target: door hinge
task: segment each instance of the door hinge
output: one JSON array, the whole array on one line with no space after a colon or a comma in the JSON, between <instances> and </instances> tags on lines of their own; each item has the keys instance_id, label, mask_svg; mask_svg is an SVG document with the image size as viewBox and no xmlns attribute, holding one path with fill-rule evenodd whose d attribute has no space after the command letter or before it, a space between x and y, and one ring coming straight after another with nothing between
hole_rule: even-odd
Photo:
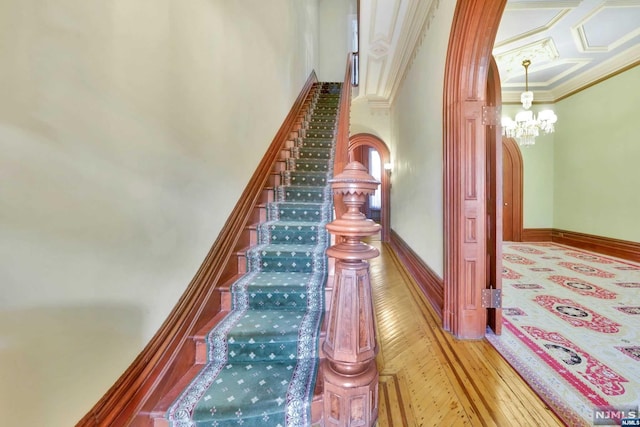
<instances>
[{"instance_id":1,"label":"door hinge","mask_svg":"<svg viewBox=\"0 0 640 427\"><path fill-rule=\"evenodd\" d=\"M488 106L486 105L482 107L482 124L488 126L494 126L500 124L501 108L497 106Z\"/></svg>"},{"instance_id":2,"label":"door hinge","mask_svg":"<svg viewBox=\"0 0 640 427\"><path fill-rule=\"evenodd\" d=\"M482 308L502 308L502 289L482 289Z\"/></svg>"}]
</instances>

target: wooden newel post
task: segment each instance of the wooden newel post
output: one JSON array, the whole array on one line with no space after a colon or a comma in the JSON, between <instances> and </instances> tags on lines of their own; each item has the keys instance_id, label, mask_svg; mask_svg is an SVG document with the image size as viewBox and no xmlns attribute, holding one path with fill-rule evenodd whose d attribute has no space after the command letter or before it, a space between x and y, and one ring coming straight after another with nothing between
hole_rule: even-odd
<instances>
[{"instance_id":1,"label":"wooden newel post","mask_svg":"<svg viewBox=\"0 0 640 427\"><path fill-rule=\"evenodd\" d=\"M375 360L378 349L376 342L368 260L379 255L379 250L362 242L361 238L379 233L380 226L364 216L360 210L367 197L375 191L379 184L367 171L363 165L357 162L350 162L341 173L331 180L334 194L341 194L347 210L341 218L337 219L326 226L330 233L336 235L337 244L327 250L327 255L336 258L334 281L325 342L323 348L327 356L324 372L324 426L373 426L378 417L378 373Z\"/></svg>"}]
</instances>

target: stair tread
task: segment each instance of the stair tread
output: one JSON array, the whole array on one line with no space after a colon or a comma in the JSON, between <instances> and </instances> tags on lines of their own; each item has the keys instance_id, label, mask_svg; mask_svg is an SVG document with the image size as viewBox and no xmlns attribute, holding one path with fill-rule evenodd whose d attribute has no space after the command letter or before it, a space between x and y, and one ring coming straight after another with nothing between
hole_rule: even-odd
<instances>
[{"instance_id":1,"label":"stair tread","mask_svg":"<svg viewBox=\"0 0 640 427\"><path fill-rule=\"evenodd\" d=\"M295 160L297 164L298 163L314 165L320 165L324 166L329 164L328 163L326 159L292 159ZM317 147L306 147L309 148L319 148ZM301 148L303 147L298 147Z\"/></svg>"},{"instance_id":2,"label":"stair tread","mask_svg":"<svg viewBox=\"0 0 640 427\"><path fill-rule=\"evenodd\" d=\"M303 209L318 209L322 207L322 203L318 202L303 202L281 201L273 201L275 202L270 202L265 205L271 204L276 205L280 207L287 207Z\"/></svg>"},{"instance_id":3,"label":"stair tread","mask_svg":"<svg viewBox=\"0 0 640 427\"><path fill-rule=\"evenodd\" d=\"M289 174L293 176L294 175L300 175L313 177L317 176L325 178L330 174L326 171L318 171L296 170L291 170L289 171L285 171Z\"/></svg>"},{"instance_id":4,"label":"stair tread","mask_svg":"<svg viewBox=\"0 0 640 427\"><path fill-rule=\"evenodd\" d=\"M306 253L311 254L319 251L324 252L325 248L318 248L317 243L313 244L285 243L267 243L265 244L257 245L249 249L249 251L264 252L280 252L290 254L293 256L301 256Z\"/></svg>"},{"instance_id":5,"label":"stair tread","mask_svg":"<svg viewBox=\"0 0 640 427\"><path fill-rule=\"evenodd\" d=\"M304 151L311 151L316 152L314 151L323 152L331 152L332 148L333 147L323 147L307 146L303 146L305 145L298 147L299 150Z\"/></svg>"},{"instance_id":6,"label":"stair tread","mask_svg":"<svg viewBox=\"0 0 640 427\"><path fill-rule=\"evenodd\" d=\"M281 188L285 191L323 191L326 189L326 185L289 185L285 186L279 186L276 188Z\"/></svg>"},{"instance_id":7,"label":"stair tread","mask_svg":"<svg viewBox=\"0 0 640 427\"><path fill-rule=\"evenodd\" d=\"M191 425L197 418L197 425L237 425L239 420L251 425L311 425L311 406L317 407L322 397L312 395L322 390L322 385L314 384L319 367L318 360L323 354L317 343L324 334L325 298L328 260L325 253L329 237L325 225L331 218L331 188L326 184L332 175L332 160L341 89L340 82L316 84L306 104L308 111L299 115L297 123L290 133L291 138L280 152L280 164L274 167L268 184L276 200L258 204L261 222L249 227L251 243L260 242L239 252L238 269L247 272L220 286L221 297L230 311L222 313L194 335L201 360L206 356L209 361L166 413L169 420L177 425Z\"/></svg>"},{"instance_id":8,"label":"stair tread","mask_svg":"<svg viewBox=\"0 0 640 427\"><path fill-rule=\"evenodd\" d=\"M313 228L318 229L319 225L309 221L282 220L276 221L269 221L261 224L270 227L296 227L309 228ZM324 226L319 227L324 229Z\"/></svg>"},{"instance_id":9,"label":"stair tread","mask_svg":"<svg viewBox=\"0 0 640 427\"><path fill-rule=\"evenodd\" d=\"M228 335L228 340L229 344L235 344L241 342L263 343L266 342L281 342L290 341L294 337L296 341L299 331L299 327L303 320L304 312L299 312L292 317L291 312L284 312L280 310L262 309L255 309L247 310L240 321L229 330ZM303 292L297 295L303 302L306 297Z\"/></svg>"},{"instance_id":10,"label":"stair tread","mask_svg":"<svg viewBox=\"0 0 640 427\"><path fill-rule=\"evenodd\" d=\"M218 383L211 389L205 391L203 403L197 405L194 413L197 417L199 422L206 423L216 422L222 425L227 421L236 425L240 414L245 422L255 422L250 425L285 425L286 414L282 411L286 403L288 383L292 380L296 372L295 363L280 362L240 363L235 364L229 369L223 369L218 376ZM240 384L234 372L250 370L258 375L247 375ZM253 415L249 417L240 411L241 407L250 408ZM220 384L224 384L224 391L220 391ZM300 422L293 425L303 425L308 423ZM298 416L306 418L306 414L298 414ZM298 403L304 406L304 401Z\"/></svg>"}]
</instances>

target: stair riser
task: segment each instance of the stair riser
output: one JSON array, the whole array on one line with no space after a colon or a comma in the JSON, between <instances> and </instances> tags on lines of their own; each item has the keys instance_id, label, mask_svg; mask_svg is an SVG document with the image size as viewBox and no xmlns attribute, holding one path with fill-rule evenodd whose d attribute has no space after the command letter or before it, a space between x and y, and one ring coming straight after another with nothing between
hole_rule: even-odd
<instances>
[{"instance_id":1,"label":"stair riser","mask_svg":"<svg viewBox=\"0 0 640 427\"><path fill-rule=\"evenodd\" d=\"M300 159L299 153L316 153L331 154L333 150L331 145L326 143L322 141L318 141L317 143L309 143L302 147L294 147L290 150L292 154L292 156L296 161Z\"/></svg>"},{"instance_id":2,"label":"stair riser","mask_svg":"<svg viewBox=\"0 0 640 427\"><path fill-rule=\"evenodd\" d=\"M335 127L330 125L318 124L320 123L316 124L313 123L306 127L307 131L307 133L320 132L329 132L333 133L335 131Z\"/></svg>"},{"instance_id":3,"label":"stair riser","mask_svg":"<svg viewBox=\"0 0 640 427\"><path fill-rule=\"evenodd\" d=\"M269 205L263 204L265 205L260 205L257 207L258 213L258 222L262 223L268 220L268 213L267 206Z\"/></svg>"},{"instance_id":4,"label":"stair riser","mask_svg":"<svg viewBox=\"0 0 640 427\"><path fill-rule=\"evenodd\" d=\"M248 264L246 252L242 252L237 254L238 262L238 269L237 273L240 274L244 274L248 272Z\"/></svg>"},{"instance_id":5,"label":"stair riser","mask_svg":"<svg viewBox=\"0 0 640 427\"><path fill-rule=\"evenodd\" d=\"M288 341L283 341L276 343L265 343L249 345L245 342L241 343L228 344L228 351L230 355L228 360L232 363L251 362L258 360L288 360L295 364L297 356L294 352L283 359L281 357L282 350L279 346L284 345L292 347L295 349L297 341L297 335Z\"/></svg>"},{"instance_id":6,"label":"stair riser","mask_svg":"<svg viewBox=\"0 0 640 427\"><path fill-rule=\"evenodd\" d=\"M304 140L304 147L298 147L298 150L303 149L324 149L330 151L332 150L332 141L325 139L319 139L311 140L310 138Z\"/></svg>"},{"instance_id":7,"label":"stair riser","mask_svg":"<svg viewBox=\"0 0 640 427\"><path fill-rule=\"evenodd\" d=\"M273 210L269 211L267 216L269 220L298 221L307 222L316 222L322 219L322 212L318 210L313 209L303 210L299 208L289 208L285 207L283 208L278 208L277 211Z\"/></svg>"},{"instance_id":8,"label":"stair riser","mask_svg":"<svg viewBox=\"0 0 640 427\"><path fill-rule=\"evenodd\" d=\"M280 185L281 185L282 181L280 173L273 173L269 176L268 185L268 186L272 187L276 187Z\"/></svg>"},{"instance_id":9,"label":"stair riser","mask_svg":"<svg viewBox=\"0 0 640 427\"><path fill-rule=\"evenodd\" d=\"M298 159L290 159L287 163L288 170L293 171L323 172L329 172L330 168L329 162L325 161L317 161Z\"/></svg>"},{"instance_id":10,"label":"stair riser","mask_svg":"<svg viewBox=\"0 0 640 427\"><path fill-rule=\"evenodd\" d=\"M330 153L318 152L304 151L306 152L300 152L298 158L301 159L324 159L328 160L330 157Z\"/></svg>"},{"instance_id":11,"label":"stair riser","mask_svg":"<svg viewBox=\"0 0 640 427\"><path fill-rule=\"evenodd\" d=\"M321 186L325 186L328 178L326 173L318 173L312 172L300 171L292 172L288 171L281 174L283 184L289 186L311 186L316 187Z\"/></svg>"},{"instance_id":12,"label":"stair riser","mask_svg":"<svg viewBox=\"0 0 640 427\"><path fill-rule=\"evenodd\" d=\"M313 190L307 190L303 187L300 187L295 190L291 191L278 191L276 197L278 202L285 202L290 201L294 198L305 202L314 203L322 203L326 197L324 193L316 190L312 187L308 187Z\"/></svg>"},{"instance_id":13,"label":"stair riser","mask_svg":"<svg viewBox=\"0 0 640 427\"><path fill-rule=\"evenodd\" d=\"M285 160L291 157L291 147L288 148L280 150L279 159L284 160Z\"/></svg>"},{"instance_id":14,"label":"stair riser","mask_svg":"<svg viewBox=\"0 0 640 427\"><path fill-rule=\"evenodd\" d=\"M301 291L296 292L284 289L279 289L272 292L268 292L264 290L260 291L252 292L248 304L251 309L260 310L268 309L273 310L280 310L289 312L296 311L303 312L307 306L306 298L301 297Z\"/></svg>"},{"instance_id":15,"label":"stair riser","mask_svg":"<svg viewBox=\"0 0 640 427\"><path fill-rule=\"evenodd\" d=\"M274 255L262 255L260 258L261 271L270 272L297 272L310 273L316 271L315 267L317 263L312 256L305 256L293 258L294 257L285 257ZM249 262L249 269L253 271L253 263Z\"/></svg>"},{"instance_id":16,"label":"stair riser","mask_svg":"<svg viewBox=\"0 0 640 427\"><path fill-rule=\"evenodd\" d=\"M275 201L275 192L273 188L264 188L260 196L259 203L262 204L271 203L271 202Z\"/></svg>"},{"instance_id":17,"label":"stair riser","mask_svg":"<svg viewBox=\"0 0 640 427\"><path fill-rule=\"evenodd\" d=\"M281 172L287 170L287 164L286 159L279 159L281 160L277 160L274 164L273 171L276 172Z\"/></svg>"},{"instance_id":18,"label":"stair riser","mask_svg":"<svg viewBox=\"0 0 640 427\"><path fill-rule=\"evenodd\" d=\"M303 134L302 136L306 138L333 138L335 134L335 131L331 130L332 131L309 130L301 130Z\"/></svg>"},{"instance_id":19,"label":"stair riser","mask_svg":"<svg viewBox=\"0 0 640 427\"><path fill-rule=\"evenodd\" d=\"M313 107L312 112L312 116L318 117L322 116L323 117L335 117L338 112L338 108L334 106L328 105L317 105Z\"/></svg>"},{"instance_id":20,"label":"stair riser","mask_svg":"<svg viewBox=\"0 0 640 427\"><path fill-rule=\"evenodd\" d=\"M273 244L290 243L312 245L317 243L322 240L326 241L328 237L325 230L312 230L307 227L301 230L286 230L279 228L274 229L258 230L255 231L257 241L256 244L260 244L275 243Z\"/></svg>"},{"instance_id":21,"label":"stair riser","mask_svg":"<svg viewBox=\"0 0 640 427\"><path fill-rule=\"evenodd\" d=\"M233 315L209 336L193 336L194 362L201 365L213 356L228 363L222 371L215 371L216 379L227 384L236 384L235 369L246 382L254 381L255 388L245 385L213 389L198 405L198 414L211 422L221 421L222 425L236 425L239 417L250 425L275 425L275 420L285 419L277 396L284 396L291 373L289 363L296 367L296 358L304 356L303 366L307 363L313 366L316 353L308 350L319 335L320 343L324 342L324 333L315 331L314 326L328 307L320 297L331 298L331 289L319 289L321 272L334 270L334 261L326 259L324 245L319 247L315 244L332 240L323 225L331 216L327 202L332 194L326 186L332 170L331 159L341 85L321 85L313 87L316 94L305 102L306 111L299 115L274 166L252 217L261 223L272 220L287 221L275 227L269 225L247 226L236 247L246 244L250 249L237 250L233 265L242 276L216 290L222 308ZM305 425L322 419L322 379L318 377L311 406L312 420L303 419ZM283 381L259 382L255 375L243 376L245 365L252 365L266 373L272 366ZM241 406L239 402L227 403L227 397L217 392L248 396L260 389L261 402L252 401L252 410ZM271 418L267 421L259 413L264 407ZM267 387L276 390L272 398L265 398L271 391L264 392ZM158 426L168 426L164 419L158 418ZM322 345L317 350L321 358L325 357ZM292 245L294 254L281 249ZM228 338L223 346L217 346L224 336ZM187 394L184 401L188 402L194 394ZM182 406L177 406L177 412L185 413ZM304 369L300 372L313 373L313 369ZM294 394L296 399L304 399L303 395ZM299 333L304 326L308 333ZM314 273L308 277L299 273ZM291 318L289 313L301 313ZM266 360L268 364L260 364L259 360ZM215 365L207 365L209 369L216 369ZM243 311L232 311L239 306ZM241 407L243 414L237 415Z\"/></svg>"}]
</instances>

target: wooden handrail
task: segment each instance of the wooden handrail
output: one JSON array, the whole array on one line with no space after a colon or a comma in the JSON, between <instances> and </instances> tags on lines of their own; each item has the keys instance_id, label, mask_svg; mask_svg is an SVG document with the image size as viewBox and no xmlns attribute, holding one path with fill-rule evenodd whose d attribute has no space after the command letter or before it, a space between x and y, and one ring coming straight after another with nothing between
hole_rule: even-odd
<instances>
[{"instance_id":1,"label":"wooden handrail","mask_svg":"<svg viewBox=\"0 0 640 427\"><path fill-rule=\"evenodd\" d=\"M338 122L337 127L336 149L334 161L334 175L341 174L348 161L349 128L350 126L350 108L352 87L353 53L349 53L347 59L347 63L345 75L341 93ZM346 211L341 195L334 195L334 206L336 217L340 218Z\"/></svg>"},{"instance_id":2,"label":"wooden handrail","mask_svg":"<svg viewBox=\"0 0 640 427\"><path fill-rule=\"evenodd\" d=\"M158 331L129 367L107 392L75 426L100 426L129 425L136 416L165 375L170 372L189 336L197 330L204 315L208 317L214 298L214 289L228 278L234 254L241 242L242 232L248 224L258 203L263 189L266 185L274 164L289 137L299 115L303 110L304 102L317 79L316 74L312 71L290 111L243 192L213 245L196 274L174 308ZM219 311L219 303L213 303Z\"/></svg>"}]
</instances>

